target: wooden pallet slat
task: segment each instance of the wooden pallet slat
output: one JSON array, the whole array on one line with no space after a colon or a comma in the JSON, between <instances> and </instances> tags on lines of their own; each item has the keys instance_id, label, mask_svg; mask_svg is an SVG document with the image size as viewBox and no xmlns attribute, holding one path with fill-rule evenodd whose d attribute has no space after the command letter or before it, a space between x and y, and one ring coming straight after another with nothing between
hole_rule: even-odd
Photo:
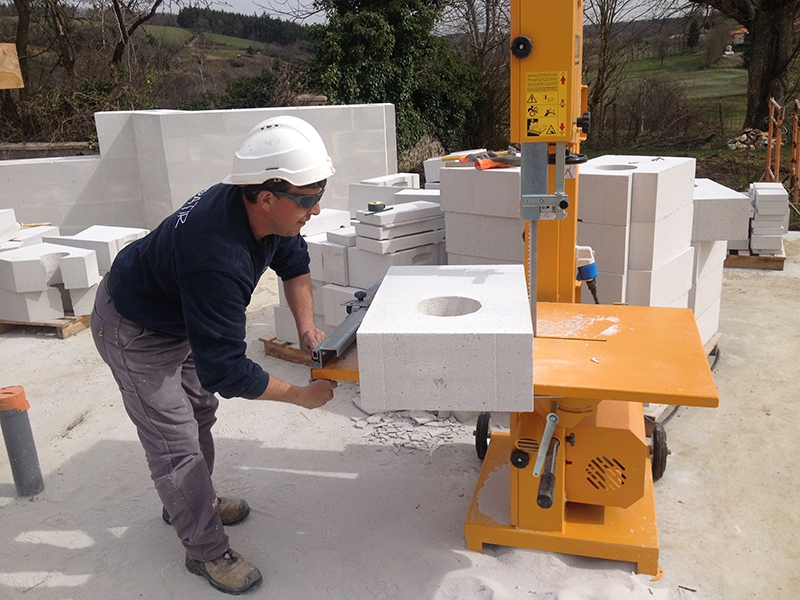
<instances>
[{"instance_id":1,"label":"wooden pallet slat","mask_svg":"<svg viewBox=\"0 0 800 600\"><path fill-rule=\"evenodd\" d=\"M64 339L76 334L86 329L90 326L90 315L83 315L76 317L65 317L61 319L39 322L27 322L0 320L0 334L19 327L31 327L45 329L53 329L59 339Z\"/></svg>"},{"instance_id":2,"label":"wooden pallet slat","mask_svg":"<svg viewBox=\"0 0 800 600\"><path fill-rule=\"evenodd\" d=\"M308 355L304 354L299 348L287 342L280 341L274 338L258 338L263 342L266 355L290 362L311 367L314 363L313 359Z\"/></svg>"},{"instance_id":3,"label":"wooden pallet slat","mask_svg":"<svg viewBox=\"0 0 800 600\"><path fill-rule=\"evenodd\" d=\"M743 268L769 270L783 270L785 265L786 255L785 248L782 247L781 253L774 255L764 254L762 255L754 254L748 251L738 251L734 250L729 252L724 262L724 267L731 268Z\"/></svg>"}]
</instances>

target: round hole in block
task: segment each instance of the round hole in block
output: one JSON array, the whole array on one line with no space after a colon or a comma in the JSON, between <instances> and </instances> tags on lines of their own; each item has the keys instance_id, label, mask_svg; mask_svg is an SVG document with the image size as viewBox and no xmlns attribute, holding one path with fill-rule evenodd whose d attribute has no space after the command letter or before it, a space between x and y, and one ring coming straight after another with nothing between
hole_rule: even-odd
<instances>
[{"instance_id":1,"label":"round hole in block","mask_svg":"<svg viewBox=\"0 0 800 600\"><path fill-rule=\"evenodd\" d=\"M638 167L636 165L626 164L611 164L607 165L601 165L594 168L599 170L620 171L634 170Z\"/></svg>"},{"instance_id":2,"label":"round hole in block","mask_svg":"<svg viewBox=\"0 0 800 600\"><path fill-rule=\"evenodd\" d=\"M474 299L470 298L455 296L443 296L430 298L420 301L417 305L417 310L422 313L431 316L444 317L468 315L477 312L482 306L480 302Z\"/></svg>"}]
</instances>

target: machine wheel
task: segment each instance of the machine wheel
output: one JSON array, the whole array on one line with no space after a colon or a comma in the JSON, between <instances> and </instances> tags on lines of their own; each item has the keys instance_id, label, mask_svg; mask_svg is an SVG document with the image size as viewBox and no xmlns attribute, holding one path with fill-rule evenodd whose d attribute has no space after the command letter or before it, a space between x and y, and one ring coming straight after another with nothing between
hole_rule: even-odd
<instances>
[{"instance_id":1,"label":"machine wheel","mask_svg":"<svg viewBox=\"0 0 800 600\"><path fill-rule=\"evenodd\" d=\"M651 455L653 480L657 482L665 473L668 451L666 431L662 423L655 423L653 429L651 440Z\"/></svg>"},{"instance_id":2,"label":"machine wheel","mask_svg":"<svg viewBox=\"0 0 800 600\"><path fill-rule=\"evenodd\" d=\"M480 460L484 460L490 442L491 434L491 412L481 412L477 419L475 434L475 445L477 455Z\"/></svg>"}]
</instances>

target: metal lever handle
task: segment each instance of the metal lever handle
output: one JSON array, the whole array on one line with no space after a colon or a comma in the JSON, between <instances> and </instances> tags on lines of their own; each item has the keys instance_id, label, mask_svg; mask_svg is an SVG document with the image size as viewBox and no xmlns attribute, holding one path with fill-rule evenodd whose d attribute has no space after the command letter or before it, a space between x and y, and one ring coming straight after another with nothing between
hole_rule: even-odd
<instances>
[{"instance_id":1,"label":"metal lever handle","mask_svg":"<svg viewBox=\"0 0 800 600\"><path fill-rule=\"evenodd\" d=\"M557 455L560 443L557 438L552 440L552 446L547 453L548 460L544 472L541 477L538 490L537 501L538 506L543 509L547 509L551 508L553 504L556 478L555 474Z\"/></svg>"},{"instance_id":2,"label":"metal lever handle","mask_svg":"<svg viewBox=\"0 0 800 600\"><path fill-rule=\"evenodd\" d=\"M546 418L547 420L542 439L540 443L536 461L534 466L533 473L533 477L539 477L546 457L555 428L559 421L559 415L555 412L550 412Z\"/></svg>"}]
</instances>

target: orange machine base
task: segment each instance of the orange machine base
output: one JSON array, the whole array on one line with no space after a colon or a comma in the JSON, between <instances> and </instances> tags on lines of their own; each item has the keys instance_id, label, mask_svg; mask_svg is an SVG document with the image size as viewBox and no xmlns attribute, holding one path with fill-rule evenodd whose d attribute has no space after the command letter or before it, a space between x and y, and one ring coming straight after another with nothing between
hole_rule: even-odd
<instances>
[{"instance_id":1,"label":"orange machine base","mask_svg":"<svg viewBox=\"0 0 800 600\"><path fill-rule=\"evenodd\" d=\"M657 579L663 575L658 565L658 535L652 477L648 459L643 497L628 508L624 508L567 503L562 531L541 531L521 529L510 524L510 467L511 441L508 433L493 431L464 527L466 547L471 550L481 552L484 544L489 544L554 552L636 563L637 572L651 574ZM520 510L524 510L525 501L534 503L536 499L520 499ZM508 501L497 501L501 497Z\"/></svg>"}]
</instances>

